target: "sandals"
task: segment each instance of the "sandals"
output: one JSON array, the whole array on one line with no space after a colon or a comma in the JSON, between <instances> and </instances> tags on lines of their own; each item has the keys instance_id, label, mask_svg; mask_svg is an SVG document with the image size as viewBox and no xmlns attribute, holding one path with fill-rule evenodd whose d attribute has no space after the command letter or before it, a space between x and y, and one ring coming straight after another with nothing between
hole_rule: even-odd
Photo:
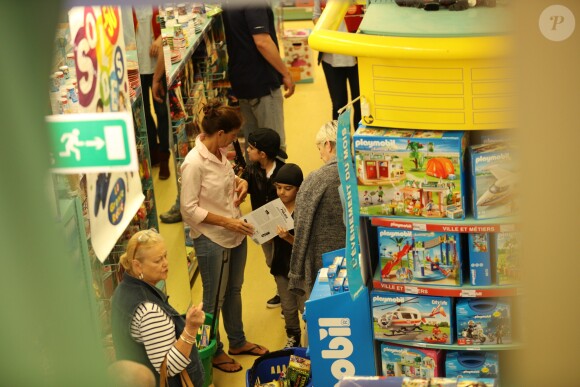
<instances>
[{"instance_id":1,"label":"sandals","mask_svg":"<svg viewBox=\"0 0 580 387\"><path fill-rule=\"evenodd\" d=\"M235 373L241 371L243 368L241 364L237 363L234 359L230 359L229 361L226 361L218 363L212 363L212 367L217 369L223 372L230 373ZM231 364L235 365L235 364L239 365L239 368L235 369L231 369L223 367L224 365L228 365Z\"/></svg>"},{"instance_id":2,"label":"sandals","mask_svg":"<svg viewBox=\"0 0 580 387\"><path fill-rule=\"evenodd\" d=\"M247 355L256 356L258 357L263 355L270 352L269 351L269 350L257 344L254 344L252 347L246 350L239 352L235 353L230 350L228 350L228 354L232 356L243 355ZM261 351L265 351L266 352L261 352Z\"/></svg>"}]
</instances>

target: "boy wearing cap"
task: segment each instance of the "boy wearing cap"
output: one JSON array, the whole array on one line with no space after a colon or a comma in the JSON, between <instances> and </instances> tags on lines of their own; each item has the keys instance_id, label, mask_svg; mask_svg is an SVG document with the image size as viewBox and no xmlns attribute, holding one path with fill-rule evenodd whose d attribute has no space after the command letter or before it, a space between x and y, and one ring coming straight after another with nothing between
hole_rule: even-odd
<instances>
[{"instance_id":1,"label":"boy wearing cap","mask_svg":"<svg viewBox=\"0 0 580 387\"><path fill-rule=\"evenodd\" d=\"M278 133L272 129L266 128L260 128L250 133L248 137L247 153L249 162L241 177L248 182L248 192L250 199L252 210L254 210L277 198L276 189L273 182L278 172L285 163L280 159L288 159L287 155L280 147L280 137ZM274 247L272 240L262 244L262 246L268 267L271 267ZM266 304L268 308L275 308L280 306L280 299L279 295L275 295Z\"/></svg>"},{"instance_id":2,"label":"boy wearing cap","mask_svg":"<svg viewBox=\"0 0 580 387\"><path fill-rule=\"evenodd\" d=\"M301 336L301 331L298 310L303 311L303 301L300 297L288 290L289 280L288 275L290 268L290 261L292 253L292 246L294 242L294 236L292 231L288 231L278 226L278 236L274 238L274 253L270 272L274 275L281 300L281 304L285 322L285 327L287 335L287 341L285 348L300 346ZM274 179L274 183L276 187L277 194L293 218L294 207L297 193L303 180L303 174L299 166L295 164L288 163L281 168Z\"/></svg>"}]
</instances>

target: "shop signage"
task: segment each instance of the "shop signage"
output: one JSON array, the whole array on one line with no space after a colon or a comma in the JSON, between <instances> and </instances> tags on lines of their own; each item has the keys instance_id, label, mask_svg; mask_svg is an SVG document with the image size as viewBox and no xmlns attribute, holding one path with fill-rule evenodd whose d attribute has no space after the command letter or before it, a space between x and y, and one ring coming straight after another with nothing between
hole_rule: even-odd
<instances>
[{"instance_id":1,"label":"shop signage","mask_svg":"<svg viewBox=\"0 0 580 387\"><path fill-rule=\"evenodd\" d=\"M48 127L51 147L50 156L50 167L53 172L66 174L77 173L124 171L137 171L138 167L133 122L130 113L125 112L121 113L96 113L47 116L46 120Z\"/></svg>"}]
</instances>

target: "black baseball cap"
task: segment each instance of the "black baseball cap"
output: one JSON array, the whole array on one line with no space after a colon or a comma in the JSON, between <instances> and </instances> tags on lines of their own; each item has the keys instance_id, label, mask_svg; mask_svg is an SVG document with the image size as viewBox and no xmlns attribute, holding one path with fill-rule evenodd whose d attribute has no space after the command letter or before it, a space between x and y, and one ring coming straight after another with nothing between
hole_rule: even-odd
<instances>
[{"instance_id":1,"label":"black baseball cap","mask_svg":"<svg viewBox=\"0 0 580 387\"><path fill-rule=\"evenodd\" d=\"M298 165L291 163L287 163L280 168L278 172L273 179L275 183L286 184L291 185L296 187L300 187L303 181L303 173L301 169Z\"/></svg>"},{"instance_id":2,"label":"black baseball cap","mask_svg":"<svg viewBox=\"0 0 580 387\"><path fill-rule=\"evenodd\" d=\"M272 129L266 128L259 128L250 133L248 137L248 143L259 150L265 152L269 158L273 159L277 157L284 159L288 158L287 153L280 148L280 137L278 133Z\"/></svg>"}]
</instances>

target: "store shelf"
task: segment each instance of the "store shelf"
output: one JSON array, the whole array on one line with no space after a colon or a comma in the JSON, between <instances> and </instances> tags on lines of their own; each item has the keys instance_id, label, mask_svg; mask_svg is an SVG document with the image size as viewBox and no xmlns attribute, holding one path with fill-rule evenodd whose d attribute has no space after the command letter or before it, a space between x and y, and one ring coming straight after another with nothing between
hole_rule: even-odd
<instances>
[{"instance_id":1,"label":"store shelf","mask_svg":"<svg viewBox=\"0 0 580 387\"><path fill-rule=\"evenodd\" d=\"M417 342L397 340L382 339L374 338L378 341L404 345L414 347L423 348L438 349L462 351L503 351L519 349L523 348L523 344L518 342L507 344L474 345L441 344L436 344L421 342Z\"/></svg>"},{"instance_id":2,"label":"store shelf","mask_svg":"<svg viewBox=\"0 0 580 387\"><path fill-rule=\"evenodd\" d=\"M523 292L522 288L518 286L472 286L468 284L464 284L460 287L454 287L439 285L433 285L407 284L388 282L381 282L380 273L381 268L378 267L373 278L373 289L409 294L463 298L507 297L520 296Z\"/></svg>"},{"instance_id":3,"label":"store shelf","mask_svg":"<svg viewBox=\"0 0 580 387\"><path fill-rule=\"evenodd\" d=\"M136 105L137 102L141 96L142 91L142 87L140 84L140 86L135 89L134 89L136 94L134 98L131 99L131 103L132 109L134 109Z\"/></svg>"},{"instance_id":4,"label":"store shelf","mask_svg":"<svg viewBox=\"0 0 580 387\"><path fill-rule=\"evenodd\" d=\"M284 21L307 20L311 20L313 12L313 7L309 6L310 7L282 7L282 17Z\"/></svg>"},{"instance_id":5,"label":"store shelf","mask_svg":"<svg viewBox=\"0 0 580 387\"><path fill-rule=\"evenodd\" d=\"M516 230L516 221L512 218L502 218L481 220L477 220L472 217L467 217L463 220L443 219L407 218L393 217L375 217L370 218L372 226L380 226L408 230L421 231L444 232L471 233L488 233L511 232Z\"/></svg>"},{"instance_id":6,"label":"store shelf","mask_svg":"<svg viewBox=\"0 0 580 387\"><path fill-rule=\"evenodd\" d=\"M206 33L210 27L214 19L210 17L203 23L200 33L196 33L195 36L189 37L189 45L186 50L185 54L182 57L181 61L172 65L169 71L168 86L174 83L179 73L184 67L187 62L193 54L195 50L200 44L203 37Z\"/></svg>"}]
</instances>

